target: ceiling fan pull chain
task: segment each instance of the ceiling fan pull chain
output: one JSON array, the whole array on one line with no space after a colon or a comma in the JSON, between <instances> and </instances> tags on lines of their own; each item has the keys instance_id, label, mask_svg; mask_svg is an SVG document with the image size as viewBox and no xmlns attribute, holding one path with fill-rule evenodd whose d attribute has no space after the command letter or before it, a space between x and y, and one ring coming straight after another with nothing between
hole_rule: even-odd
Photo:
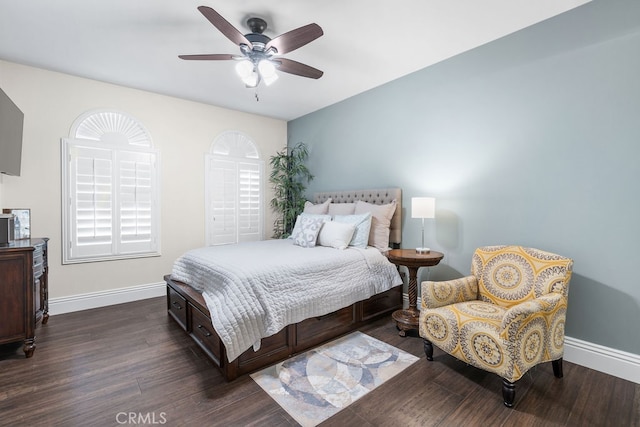
<instances>
[{"instance_id":1,"label":"ceiling fan pull chain","mask_svg":"<svg viewBox=\"0 0 640 427\"><path fill-rule=\"evenodd\" d=\"M258 91L256 90L254 95L257 103L258 101L259 103L259 98Z\"/></svg>"}]
</instances>

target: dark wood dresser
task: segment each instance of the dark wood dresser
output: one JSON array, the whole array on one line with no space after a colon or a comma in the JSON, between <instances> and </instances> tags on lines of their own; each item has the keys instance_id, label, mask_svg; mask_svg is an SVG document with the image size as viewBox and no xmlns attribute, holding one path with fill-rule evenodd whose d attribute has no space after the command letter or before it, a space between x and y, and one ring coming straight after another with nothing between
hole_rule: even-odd
<instances>
[{"instance_id":1,"label":"dark wood dresser","mask_svg":"<svg viewBox=\"0 0 640 427\"><path fill-rule=\"evenodd\" d=\"M48 238L32 238L34 239L18 240L5 244L0 244L0 344L20 341L24 341L23 351L27 357L31 357L35 349L35 330L38 324L46 324L48 320L48 277L47 246Z\"/></svg>"}]
</instances>

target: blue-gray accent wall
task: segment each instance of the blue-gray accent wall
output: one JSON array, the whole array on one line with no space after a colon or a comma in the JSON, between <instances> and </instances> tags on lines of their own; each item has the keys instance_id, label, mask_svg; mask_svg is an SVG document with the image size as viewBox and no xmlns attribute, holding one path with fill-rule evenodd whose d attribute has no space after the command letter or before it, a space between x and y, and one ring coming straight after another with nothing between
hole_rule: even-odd
<instances>
[{"instance_id":1,"label":"blue-gray accent wall","mask_svg":"<svg viewBox=\"0 0 640 427\"><path fill-rule=\"evenodd\" d=\"M636 0L598 0L288 123L289 145L304 141L310 149L309 166L315 178L308 187L308 195L318 191L399 186L403 188L403 248L420 246L421 221L410 216L411 196L436 196L436 219L426 221L425 244L446 254L442 263L430 271L432 281L468 275L473 251L478 246L496 244L519 244L558 253L574 259L574 274L571 282L566 329L567 336L640 355L640 278L636 267L640 237L640 2Z\"/></svg>"}]
</instances>

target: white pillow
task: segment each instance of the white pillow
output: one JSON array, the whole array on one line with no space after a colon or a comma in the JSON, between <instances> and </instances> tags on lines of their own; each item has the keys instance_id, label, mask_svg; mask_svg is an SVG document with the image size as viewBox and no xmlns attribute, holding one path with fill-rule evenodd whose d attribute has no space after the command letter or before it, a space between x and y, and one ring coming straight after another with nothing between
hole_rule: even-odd
<instances>
[{"instance_id":1,"label":"white pillow","mask_svg":"<svg viewBox=\"0 0 640 427\"><path fill-rule=\"evenodd\" d=\"M368 244L372 218L371 212L366 213L357 215L336 215L332 218L334 222L353 224L356 228L352 237L349 245L355 247L366 248Z\"/></svg>"},{"instance_id":2,"label":"white pillow","mask_svg":"<svg viewBox=\"0 0 640 427\"><path fill-rule=\"evenodd\" d=\"M301 213L297 218L293 229L291 234L288 238L293 238L294 234L296 234L301 232L301 218L317 218L321 219L326 222L331 221L331 216L318 214Z\"/></svg>"},{"instance_id":3,"label":"white pillow","mask_svg":"<svg viewBox=\"0 0 640 427\"><path fill-rule=\"evenodd\" d=\"M325 222L325 220L321 218L305 217L301 217L299 223L299 228L292 233L293 244L303 247L315 247L319 232Z\"/></svg>"},{"instance_id":4,"label":"white pillow","mask_svg":"<svg viewBox=\"0 0 640 427\"><path fill-rule=\"evenodd\" d=\"M314 204L308 201L305 202L304 206L303 213L318 214L327 214L329 207L333 199L329 198L324 202L320 204Z\"/></svg>"},{"instance_id":5,"label":"white pillow","mask_svg":"<svg viewBox=\"0 0 640 427\"><path fill-rule=\"evenodd\" d=\"M344 249L348 247L356 228L354 224L341 223L331 221L329 222L325 222L320 231L317 241L317 245L332 247L338 249Z\"/></svg>"},{"instance_id":6,"label":"white pillow","mask_svg":"<svg viewBox=\"0 0 640 427\"><path fill-rule=\"evenodd\" d=\"M396 205L396 200L394 199L391 203L384 205L376 205L361 201L356 201L355 214L360 214L370 212L372 216L372 221L369 236L369 245L377 248L382 251L389 250L389 240L391 219L395 213Z\"/></svg>"},{"instance_id":7,"label":"white pillow","mask_svg":"<svg viewBox=\"0 0 640 427\"><path fill-rule=\"evenodd\" d=\"M336 215L350 215L354 214L355 208L355 203L330 203L328 210L328 214L333 216Z\"/></svg>"}]
</instances>

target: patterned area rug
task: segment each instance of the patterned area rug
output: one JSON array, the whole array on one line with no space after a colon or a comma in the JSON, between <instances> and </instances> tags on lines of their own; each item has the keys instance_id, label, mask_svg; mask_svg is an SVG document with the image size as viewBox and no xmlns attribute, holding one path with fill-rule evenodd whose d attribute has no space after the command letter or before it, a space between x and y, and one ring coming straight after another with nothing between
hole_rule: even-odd
<instances>
[{"instance_id":1,"label":"patterned area rug","mask_svg":"<svg viewBox=\"0 0 640 427\"><path fill-rule=\"evenodd\" d=\"M333 415L405 369L420 358L360 332L355 332L346 336L301 354L251 375L254 380L284 409L303 426L315 426Z\"/></svg>"}]
</instances>

